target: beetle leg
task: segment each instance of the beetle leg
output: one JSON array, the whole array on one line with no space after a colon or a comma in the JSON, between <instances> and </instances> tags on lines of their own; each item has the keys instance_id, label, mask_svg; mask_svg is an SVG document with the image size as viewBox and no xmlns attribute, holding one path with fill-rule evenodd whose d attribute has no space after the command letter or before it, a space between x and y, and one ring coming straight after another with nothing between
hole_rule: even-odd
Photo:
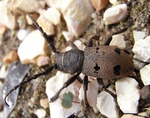
<instances>
[{"instance_id":1,"label":"beetle leg","mask_svg":"<svg viewBox=\"0 0 150 118\"><path fill-rule=\"evenodd\" d=\"M83 82L84 95L85 102L85 106L86 108L90 106L87 99L87 95L88 85L88 76L85 76Z\"/></svg>"},{"instance_id":2,"label":"beetle leg","mask_svg":"<svg viewBox=\"0 0 150 118\"><path fill-rule=\"evenodd\" d=\"M58 97L60 93L63 89L67 87L71 84L76 80L80 73L77 73L77 74L73 76L64 83L63 85L58 91L50 100L50 102L54 102Z\"/></svg>"},{"instance_id":3,"label":"beetle leg","mask_svg":"<svg viewBox=\"0 0 150 118\"><path fill-rule=\"evenodd\" d=\"M121 30L117 32L115 32L110 36L108 37L104 43L104 45L109 45L112 39L112 36L118 34L125 32L128 28L129 27L126 27Z\"/></svg>"},{"instance_id":4,"label":"beetle leg","mask_svg":"<svg viewBox=\"0 0 150 118\"><path fill-rule=\"evenodd\" d=\"M93 45L92 39L93 41L93 39L98 40L100 36L100 33L98 29L96 29L96 35L92 36L89 40L87 46L88 47L92 47Z\"/></svg>"},{"instance_id":5,"label":"beetle leg","mask_svg":"<svg viewBox=\"0 0 150 118\"><path fill-rule=\"evenodd\" d=\"M43 72L37 74L31 77L30 77L19 84L17 85L7 93L4 99L5 102L7 106L9 106L6 100L7 96L19 87L29 82L34 79L38 78L40 76L45 75L52 71L54 67L55 69L56 65L55 63L53 66L49 67Z\"/></svg>"},{"instance_id":6,"label":"beetle leg","mask_svg":"<svg viewBox=\"0 0 150 118\"><path fill-rule=\"evenodd\" d=\"M28 14L29 17L37 28L42 34L45 39L48 43L48 45L51 51L55 53L57 53L56 49L52 42L51 41L48 37L47 35L39 25L32 17ZM53 38L53 37L52 36L52 38Z\"/></svg>"}]
</instances>

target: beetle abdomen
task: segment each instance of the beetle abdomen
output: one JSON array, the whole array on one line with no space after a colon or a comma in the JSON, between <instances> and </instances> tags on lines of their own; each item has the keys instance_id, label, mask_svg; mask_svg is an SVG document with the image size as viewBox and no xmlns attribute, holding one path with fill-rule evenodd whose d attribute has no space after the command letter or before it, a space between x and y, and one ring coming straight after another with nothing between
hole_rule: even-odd
<instances>
[{"instance_id":1,"label":"beetle abdomen","mask_svg":"<svg viewBox=\"0 0 150 118\"><path fill-rule=\"evenodd\" d=\"M122 77L127 76L132 73L133 69L134 69L132 60L129 57L124 51L119 49L118 47L112 46L100 46L98 47L87 47L84 52L84 60L83 64L82 73L88 76L91 76L99 78L107 78L109 79L118 78Z\"/></svg>"}]
</instances>

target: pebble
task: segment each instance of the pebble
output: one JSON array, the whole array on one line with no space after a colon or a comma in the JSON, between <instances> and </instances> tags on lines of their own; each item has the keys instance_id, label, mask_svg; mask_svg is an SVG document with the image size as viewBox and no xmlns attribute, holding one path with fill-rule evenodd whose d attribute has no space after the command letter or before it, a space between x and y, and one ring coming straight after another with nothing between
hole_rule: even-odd
<instances>
[{"instance_id":1,"label":"pebble","mask_svg":"<svg viewBox=\"0 0 150 118\"><path fill-rule=\"evenodd\" d=\"M37 109L36 111L33 112L37 115L38 118L45 118L46 116L46 111L44 109L40 108L41 109Z\"/></svg>"},{"instance_id":2,"label":"pebble","mask_svg":"<svg viewBox=\"0 0 150 118\"><path fill-rule=\"evenodd\" d=\"M136 41L133 47L132 51L133 51L135 55L134 56L135 59L145 62L150 62L150 56L149 58L150 52L150 36L148 36L144 39L143 39Z\"/></svg>"},{"instance_id":3,"label":"pebble","mask_svg":"<svg viewBox=\"0 0 150 118\"><path fill-rule=\"evenodd\" d=\"M104 91L102 91L102 93L101 91L97 97L97 108L99 109L100 113L109 118L119 118L119 110L116 105L116 103L114 99L108 92Z\"/></svg>"},{"instance_id":4,"label":"pebble","mask_svg":"<svg viewBox=\"0 0 150 118\"><path fill-rule=\"evenodd\" d=\"M7 66L5 64L1 66L0 73L0 78L4 78L2 79L6 78L7 72Z\"/></svg>"},{"instance_id":5,"label":"pebble","mask_svg":"<svg viewBox=\"0 0 150 118\"><path fill-rule=\"evenodd\" d=\"M54 32L54 27L52 23L47 19L44 17L44 13L45 13L44 11L43 14L42 12L40 16L37 20L37 24L38 23L41 28L42 26L43 31L48 35L52 35L56 32Z\"/></svg>"},{"instance_id":6,"label":"pebble","mask_svg":"<svg viewBox=\"0 0 150 118\"><path fill-rule=\"evenodd\" d=\"M92 81L88 84L87 97L88 102L91 107L93 107L94 112L96 112L97 114L98 110L96 105L97 101L97 97L99 89L99 85L95 79L94 81ZM84 95L83 84L79 91L79 99L85 101Z\"/></svg>"},{"instance_id":7,"label":"pebble","mask_svg":"<svg viewBox=\"0 0 150 118\"><path fill-rule=\"evenodd\" d=\"M55 25L59 24L60 23L60 19L61 15L59 11L54 7L50 7L52 8L49 8L45 11L44 16L45 18L49 20L49 21Z\"/></svg>"},{"instance_id":8,"label":"pebble","mask_svg":"<svg viewBox=\"0 0 150 118\"><path fill-rule=\"evenodd\" d=\"M29 13L36 12L40 9L44 9L45 5L45 1L34 0L30 1L32 0L16 0L12 5L13 8L21 10L25 12L25 13Z\"/></svg>"},{"instance_id":9,"label":"pebble","mask_svg":"<svg viewBox=\"0 0 150 118\"><path fill-rule=\"evenodd\" d=\"M98 12L104 9L108 4L108 0L90 0L93 6L96 10Z\"/></svg>"},{"instance_id":10,"label":"pebble","mask_svg":"<svg viewBox=\"0 0 150 118\"><path fill-rule=\"evenodd\" d=\"M144 85L150 85L150 64L149 64L145 66L141 69L140 68L140 73L141 79Z\"/></svg>"},{"instance_id":11,"label":"pebble","mask_svg":"<svg viewBox=\"0 0 150 118\"><path fill-rule=\"evenodd\" d=\"M117 97L117 102L119 106L123 113L138 113L138 103L140 96L140 92L139 88L138 83L134 78L126 77L123 78L118 80L117 80L115 84Z\"/></svg>"},{"instance_id":12,"label":"pebble","mask_svg":"<svg viewBox=\"0 0 150 118\"><path fill-rule=\"evenodd\" d=\"M145 63L137 60L133 59L134 67L135 69L139 70L145 66Z\"/></svg>"},{"instance_id":13,"label":"pebble","mask_svg":"<svg viewBox=\"0 0 150 118\"><path fill-rule=\"evenodd\" d=\"M118 35L114 35L113 34L112 39L110 43L110 46L116 46L120 48L120 49L124 49L126 47L126 43L124 39L124 36L121 34L116 34Z\"/></svg>"},{"instance_id":14,"label":"pebble","mask_svg":"<svg viewBox=\"0 0 150 118\"><path fill-rule=\"evenodd\" d=\"M37 65L40 66L44 66L49 64L50 62L50 58L47 56L42 56L44 55L40 56L39 56L37 60Z\"/></svg>"},{"instance_id":15,"label":"pebble","mask_svg":"<svg viewBox=\"0 0 150 118\"><path fill-rule=\"evenodd\" d=\"M35 30L31 32L23 41L19 46L18 51L18 55L22 64L35 63L36 65L38 57L42 55L46 55L50 53L50 50L49 49L46 41L42 35L40 31L36 30Z\"/></svg>"},{"instance_id":16,"label":"pebble","mask_svg":"<svg viewBox=\"0 0 150 118\"><path fill-rule=\"evenodd\" d=\"M3 35L6 31L7 30L5 25L0 24L0 35Z\"/></svg>"},{"instance_id":17,"label":"pebble","mask_svg":"<svg viewBox=\"0 0 150 118\"><path fill-rule=\"evenodd\" d=\"M50 117L53 118L66 118L68 117L77 111L79 111L77 110L81 107L80 105L80 101L78 97L79 93L79 90L81 86L81 83L76 80L75 82L74 82L62 91L59 96L58 99L53 102L49 103L50 107ZM46 92L49 100L63 85L63 83L67 81L71 76L72 75L68 74L58 71L55 76L49 79L46 84ZM65 93L69 93L67 92L71 92L74 96L71 108L67 109L62 106L61 104L64 92Z\"/></svg>"},{"instance_id":18,"label":"pebble","mask_svg":"<svg viewBox=\"0 0 150 118\"><path fill-rule=\"evenodd\" d=\"M11 50L8 54L7 53L3 59L3 63L8 64L9 64L17 60L18 60L18 55L16 50Z\"/></svg>"},{"instance_id":19,"label":"pebble","mask_svg":"<svg viewBox=\"0 0 150 118\"><path fill-rule=\"evenodd\" d=\"M40 99L40 105L44 108L46 109L46 107L47 109L49 105L49 101L46 97L45 99Z\"/></svg>"},{"instance_id":20,"label":"pebble","mask_svg":"<svg viewBox=\"0 0 150 118\"><path fill-rule=\"evenodd\" d=\"M141 31L135 31L134 29L133 33L134 41L137 42L139 40L144 39L145 35L146 36L145 32Z\"/></svg>"},{"instance_id":21,"label":"pebble","mask_svg":"<svg viewBox=\"0 0 150 118\"><path fill-rule=\"evenodd\" d=\"M117 23L123 20L128 16L127 5L125 4L122 4L115 6L107 9L104 13L104 18L103 19L105 23L105 25L108 25Z\"/></svg>"},{"instance_id":22,"label":"pebble","mask_svg":"<svg viewBox=\"0 0 150 118\"><path fill-rule=\"evenodd\" d=\"M54 0L50 0L52 1L46 2L47 4L53 7L54 7L59 10L63 17L67 25L68 31L72 33L77 37L81 36L87 29L91 22L91 15L94 11L94 9L90 1L91 0L69 0L71 1L65 0L56 0L58 1ZM81 16L83 17L80 17Z\"/></svg>"},{"instance_id":23,"label":"pebble","mask_svg":"<svg viewBox=\"0 0 150 118\"><path fill-rule=\"evenodd\" d=\"M19 29L18 34L17 32L17 36L20 41L21 41L25 40L23 39L33 30L29 27L25 29Z\"/></svg>"},{"instance_id":24,"label":"pebble","mask_svg":"<svg viewBox=\"0 0 150 118\"><path fill-rule=\"evenodd\" d=\"M4 1L0 1L0 23L5 26L12 30L16 28L17 26L16 20L16 16L14 15L10 9L11 5L10 7L8 3Z\"/></svg>"},{"instance_id":25,"label":"pebble","mask_svg":"<svg viewBox=\"0 0 150 118\"><path fill-rule=\"evenodd\" d=\"M135 115L129 114L125 114L120 118L146 118L144 117Z\"/></svg>"},{"instance_id":26,"label":"pebble","mask_svg":"<svg viewBox=\"0 0 150 118\"><path fill-rule=\"evenodd\" d=\"M63 31L62 33L66 40L67 41L73 41L74 37L74 34L70 32L66 31Z\"/></svg>"}]
</instances>

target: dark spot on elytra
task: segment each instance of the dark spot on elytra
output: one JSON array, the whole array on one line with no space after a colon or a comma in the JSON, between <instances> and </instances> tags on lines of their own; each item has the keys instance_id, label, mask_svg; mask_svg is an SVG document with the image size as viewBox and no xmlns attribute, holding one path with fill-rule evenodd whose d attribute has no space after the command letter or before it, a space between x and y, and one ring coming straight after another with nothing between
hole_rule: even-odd
<instances>
[{"instance_id":1,"label":"dark spot on elytra","mask_svg":"<svg viewBox=\"0 0 150 118\"><path fill-rule=\"evenodd\" d=\"M97 62L94 68L97 72L100 68L97 64Z\"/></svg>"},{"instance_id":2,"label":"dark spot on elytra","mask_svg":"<svg viewBox=\"0 0 150 118\"><path fill-rule=\"evenodd\" d=\"M121 50L119 48L115 48L115 50L114 51L119 54L121 53Z\"/></svg>"},{"instance_id":3,"label":"dark spot on elytra","mask_svg":"<svg viewBox=\"0 0 150 118\"><path fill-rule=\"evenodd\" d=\"M114 69L114 74L116 75L120 75L120 69L121 69L120 65L116 65L113 69Z\"/></svg>"},{"instance_id":4,"label":"dark spot on elytra","mask_svg":"<svg viewBox=\"0 0 150 118\"><path fill-rule=\"evenodd\" d=\"M97 46L96 50L96 53L98 53L99 48Z\"/></svg>"}]
</instances>

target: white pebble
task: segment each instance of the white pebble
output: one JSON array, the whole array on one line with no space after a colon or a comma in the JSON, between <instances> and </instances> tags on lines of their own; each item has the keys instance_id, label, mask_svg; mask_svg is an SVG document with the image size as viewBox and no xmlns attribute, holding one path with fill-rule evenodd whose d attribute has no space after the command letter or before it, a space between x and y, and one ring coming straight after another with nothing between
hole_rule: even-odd
<instances>
[{"instance_id":1,"label":"white pebble","mask_svg":"<svg viewBox=\"0 0 150 118\"><path fill-rule=\"evenodd\" d=\"M88 85L87 96L87 98L88 102L91 107L93 107L93 110L96 112L98 112L98 110L96 106L96 102L99 88L99 85L96 80L91 81ZM79 97L80 99L85 101L84 94L83 85L79 91Z\"/></svg>"},{"instance_id":2,"label":"white pebble","mask_svg":"<svg viewBox=\"0 0 150 118\"><path fill-rule=\"evenodd\" d=\"M62 33L66 40L67 41L73 41L74 37L74 34L70 32L66 31L63 31Z\"/></svg>"},{"instance_id":3,"label":"white pebble","mask_svg":"<svg viewBox=\"0 0 150 118\"><path fill-rule=\"evenodd\" d=\"M38 109L34 112L38 117L39 118L45 118L46 116L46 111L45 110L41 108L42 109Z\"/></svg>"},{"instance_id":4,"label":"white pebble","mask_svg":"<svg viewBox=\"0 0 150 118\"><path fill-rule=\"evenodd\" d=\"M60 22L60 18L61 14L60 13L56 8L52 7L50 8L48 8L44 14L44 17L49 20L55 25L59 24Z\"/></svg>"},{"instance_id":5,"label":"white pebble","mask_svg":"<svg viewBox=\"0 0 150 118\"><path fill-rule=\"evenodd\" d=\"M140 70L140 72L141 80L142 80L144 85L150 85L150 64L149 64L145 66Z\"/></svg>"},{"instance_id":6,"label":"white pebble","mask_svg":"<svg viewBox=\"0 0 150 118\"><path fill-rule=\"evenodd\" d=\"M124 78L117 80L115 84L116 86L117 101L120 108L123 112L124 113L137 113L138 111L138 102L140 97L140 93L138 83L135 79L128 77L124 77Z\"/></svg>"},{"instance_id":7,"label":"white pebble","mask_svg":"<svg viewBox=\"0 0 150 118\"><path fill-rule=\"evenodd\" d=\"M47 43L43 36L42 35L40 31L36 30L34 31L32 31L23 41L20 45L18 49L18 55L22 64L33 63L37 63L37 57L39 57L41 55L46 55L50 53L50 51L47 45Z\"/></svg>"},{"instance_id":8,"label":"white pebble","mask_svg":"<svg viewBox=\"0 0 150 118\"><path fill-rule=\"evenodd\" d=\"M118 35L114 35L113 34L112 39L110 43L110 46L116 46L120 48L120 49L124 49L126 47L126 43L124 39L124 36L121 34L116 34Z\"/></svg>"},{"instance_id":9,"label":"white pebble","mask_svg":"<svg viewBox=\"0 0 150 118\"><path fill-rule=\"evenodd\" d=\"M149 57L150 53L150 36L148 36L144 39L136 41L133 47L132 51L133 51L135 55L134 58L135 58L141 61L146 62L150 62L150 55Z\"/></svg>"},{"instance_id":10,"label":"white pebble","mask_svg":"<svg viewBox=\"0 0 150 118\"><path fill-rule=\"evenodd\" d=\"M119 118L119 111L116 105L116 102L115 102L113 97L107 92L106 91L102 91L102 93L101 91L97 97L97 107L101 113L102 114L107 117L110 118Z\"/></svg>"},{"instance_id":11,"label":"white pebble","mask_svg":"<svg viewBox=\"0 0 150 118\"><path fill-rule=\"evenodd\" d=\"M96 10L98 12L102 10L107 6L108 2L108 0L90 0L93 6Z\"/></svg>"},{"instance_id":12,"label":"white pebble","mask_svg":"<svg viewBox=\"0 0 150 118\"><path fill-rule=\"evenodd\" d=\"M26 36L31 32L31 28L28 27L27 29L19 29L18 33L17 34L18 39L21 41L23 41Z\"/></svg>"},{"instance_id":13,"label":"white pebble","mask_svg":"<svg viewBox=\"0 0 150 118\"><path fill-rule=\"evenodd\" d=\"M135 115L129 114L125 114L120 118L146 118L144 117Z\"/></svg>"},{"instance_id":14,"label":"white pebble","mask_svg":"<svg viewBox=\"0 0 150 118\"><path fill-rule=\"evenodd\" d=\"M139 70L145 66L145 63L137 60L133 59L134 67L135 69Z\"/></svg>"},{"instance_id":15,"label":"white pebble","mask_svg":"<svg viewBox=\"0 0 150 118\"><path fill-rule=\"evenodd\" d=\"M128 16L127 5L125 4L121 4L116 6L115 6L107 9L104 13L104 21L106 25L108 25L112 24L117 23L123 20Z\"/></svg>"},{"instance_id":16,"label":"white pebble","mask_svg":"<svg viewBox=\"0 0 150 118\"><path fill-rule=\"evenodd\" d=\"M145 32L139 31L133 31L134 42L135 41L136 43L136 41L144 39L145 35Z\"/></svg>"},{"instance_id":17,"label":"white pebble","mask_svg":"<svg viewBox=\"0 0 150 118\"><path fill-rule=\"evenodd\" d=\"M49 104L50 106L50 112L51 118L66 118L73 114L74 113L81 107L80 105L80 101L78 97L79 93L79 90L81 86L81 82L80 84L77 80L74 82L62 91L59 96L57 100ZM71 76L70 74L66 74L62 72L58 71L55 76L49 79L46 84L46 92L49 99L54 96L54 95L63 85L63 83L67 81ZM63 95L65 93L67 93L70 92L74 95L74 97L73 101L77 101L76 102L72 102L72 107L68 109L64 108L61 104Z\"/></svg>"},{"instance_id":18,"label":"white pebble","mask_svg":"<svg viewBox=\"0 0 150 118\"><path fill-rule=\"evenodd\" d=\"M91 15L94 11L94 9L90 1L91 0L68 0L70 1L66 0L56 0L58 1L54 0L50 0L52 1L47 1L49 5L54 7L59 10L62 15L63 16L65 21L66 21L67 27L69 32L73 33L76 37L78 37L84 33L87 29L91 22Z\"/></svg>"}]
</instances>

